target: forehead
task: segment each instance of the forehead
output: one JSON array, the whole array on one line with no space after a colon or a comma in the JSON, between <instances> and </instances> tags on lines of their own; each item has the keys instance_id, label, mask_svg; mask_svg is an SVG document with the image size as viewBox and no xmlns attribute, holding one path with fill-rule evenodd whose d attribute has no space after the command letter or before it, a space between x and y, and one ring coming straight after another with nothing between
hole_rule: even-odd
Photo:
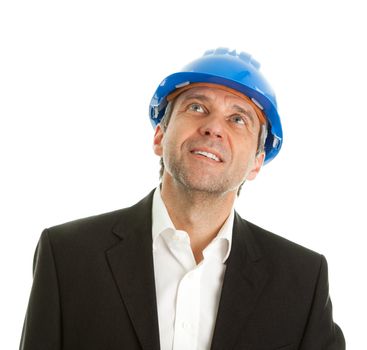
<instances>
[{"instance_id":1,"label":"forehead","mask_svg":"<svg viewBox=\"0 0 367 350\"><path fill-rule=\"evenodd\" d=\"M234 106L238 105L255 113L252 103L245 97L241 97L241 94L234 91L230 91L231 89L224 87L194 87L182 92L177 98L177 102L183 102L187 100L194 99L198 99L205 100L209 102L214 102L218 101L222 104L224 102L230 106Z\"/></svg>"}]
</instances>

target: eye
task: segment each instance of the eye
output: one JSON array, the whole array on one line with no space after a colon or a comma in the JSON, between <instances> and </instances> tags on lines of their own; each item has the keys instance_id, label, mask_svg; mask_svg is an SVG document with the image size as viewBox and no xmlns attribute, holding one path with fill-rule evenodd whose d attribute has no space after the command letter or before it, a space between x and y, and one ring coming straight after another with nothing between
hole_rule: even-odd
<instances>
[{"instance_id":1,"label":"eye","mask_svg":"<svg viewBox=\"0 0 367 350\"><path fill-rule=\"evenodd\" d=\"M243 125L247 124L246 123L246 117L236 114L238 115L234 115L229 118L230 120L236 124Z\"/></svg>"},{"instance_id":2,"label":"eye","mask_svg":"<svg viewBox=\"0 0 367 350\"><path fill-rule=\"evenodd\" d=\"M205 112L204 108L199 104L197 103L193 103L188 106L188 110L195 112L204 113L205 113Z\"/></svg>"}]
</instances>

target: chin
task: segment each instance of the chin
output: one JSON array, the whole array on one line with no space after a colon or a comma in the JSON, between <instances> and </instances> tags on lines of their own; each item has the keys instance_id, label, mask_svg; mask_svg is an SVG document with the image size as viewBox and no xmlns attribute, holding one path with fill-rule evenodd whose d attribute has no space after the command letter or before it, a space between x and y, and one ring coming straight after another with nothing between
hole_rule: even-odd
<instances>
[{"instance_id":1,"label":"chin","mask_svg":"<svg viewBox=\"0 0 367 350\"><path fill-rule=\"evenodd\" d=\"M209 194L217 194L215 195L224 194L233 191L234 186L230 186L230 184L223 181L213 181L213 177L207 177L209 178L201 177L181 177L176 178L176 182L177 182L187 190L191 192L199 192Z\"/></svg>"}]
</instances>

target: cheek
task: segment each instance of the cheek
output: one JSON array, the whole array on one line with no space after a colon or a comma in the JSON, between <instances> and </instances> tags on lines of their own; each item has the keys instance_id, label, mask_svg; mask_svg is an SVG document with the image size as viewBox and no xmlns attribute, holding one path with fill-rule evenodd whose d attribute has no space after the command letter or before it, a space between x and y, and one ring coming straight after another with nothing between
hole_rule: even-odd
<instances>
[{"instance_id":1,"label":"cheek","mask_svg":"<svg viewBox=\"0 0 367 350\"><path fill-rule=\"evenodd\" d=\"M252 138L245 140L242 138L241 142L239 142L234 146L235 150L236 148L237 158L240 163L239 167L242 168L247 168L252 165L254 164L256 156L257 146L257 141Z\"/></svg>"},{"instance_id":2,"label":"cheek","mask_svg":"<svg viewBox=\"0 0 367 350\"><path fill-rule=\"evenodd\" d=\"M179 150L184 146L185 140L189 138L189 131L188 133L189 128L185 126L187 125L186 124L182 125L182 123L176 122L175 123L169 124L164 137L162 141L163 141L163 147L170 151Z\"/></svg>"},{"instance_id":3,"label":"cheek","mask_svg":"<svg viewBox=\"0 0 367 350\"><path fill-rule=\"evenodd\" d=\"M252 133L248 133L248 135L246 135L244 142L246 147L249 149L254 150L255 154L258 146L259 134L258 132L250 132Z\"/></svg>"},{"instance_id":4,"label":"cheek","mask_svg":"<svg viewBox=\"0 0 367 350\"><path fill-rule=\"evenodd\" d=\"M179 148L179 142L178 135L177 135L174 133L166 131L165 137L164 137L162 141L162 145L163 155L168 154L173 154L177 153L177 149Z\"/></svg>"}]
</instances>

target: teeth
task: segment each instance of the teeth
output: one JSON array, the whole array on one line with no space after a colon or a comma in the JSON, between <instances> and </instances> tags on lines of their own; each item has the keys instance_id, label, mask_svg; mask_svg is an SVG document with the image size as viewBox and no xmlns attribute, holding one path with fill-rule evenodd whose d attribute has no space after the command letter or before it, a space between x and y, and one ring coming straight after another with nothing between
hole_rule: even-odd
<instances>
[{"instance_id":1,"label":"teeth","mask_svg":"<svg viewBox=\"0 0 367 350\"><path fill-rule=\"evenodd\" d=\"M195 151L192 153L202 155L209 158L214 160L218 162L221 160L215 155L211 153L202 151Z\"/></svg>"}]
</instances>

